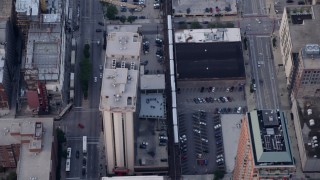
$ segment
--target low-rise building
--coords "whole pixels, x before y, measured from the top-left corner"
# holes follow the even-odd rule
[[[294,159],[291,152],[290,141],[287,131],[287,127],[284,113],[277,110],[255,110],[250,112],[242,119],[240,137],[234,172],[233,173],[233,179],[241,180],[256,179],[280,179],[285,178],[289,179],[295,171]]]
[[[29,179],[55,179],[57,151],[56,141],[54,139],[53,122],[52,118],[27,118],[22,119],[0,119],[0,127],[1,125],[0,134],[0,166],[12,168],[17,168],[18,180]]]

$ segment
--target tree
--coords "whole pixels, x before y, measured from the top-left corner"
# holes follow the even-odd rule
[[[216,28],[224,28],[225,27],[224,24],[223,24],[219,22],[216,23]]]
[[[87,58],[91,57],[90,56],[90,50],[89,52],[90,48],[90,45],[89,44],[85,44],[84,49],[84,56]]]
[[[226,28],[234,28],[234,23],[230,22],[227,22],[225,25]]]
[[[212,23],[210,23],[206,26],[209,28],[216,28],[216,24]]]
[[[109,20],[114,20],[116,16],[118,13],[118,8],[117,10],[116,6],[112,5],[110,5],[107,7],[107,11],[106,15]]]
[[[62,143],[66,142],[66,139],[65,134],[61,129],[57,128],[56,131],[56,132],[58,143]]]
[[[127,19],[128,22],[132,24],[136,19],[136,17],[134,16],[129,16]]]
[[[202,27],[198,21],[195,21],[191,23],[191,28],[194,29],[201,29]]]
[[[214,180],[216,180],[223,179],[225,172],[220,170],[216,170],[214,173]]]
[[[89,80],[92,68],[90,61],[88,58],[83,58],[81,62],[80,63],[80,79],[82,90],[84,94],[84,97],[87,98],[88,94],[88,88]]]
[[[124,16],[121,16],[119,20],[121,21],[119,22],[125,23],[127,19],[126,16],[122,15]]]
[[[188,27],[188,25],[186,24],[179,24],[178,29],[187,29]]]
[[[17,176],[16,172],[9,172],[11,173],[7,176],[7,180],[17,180]]]

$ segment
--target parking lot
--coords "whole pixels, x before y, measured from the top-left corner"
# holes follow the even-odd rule
[[[177,97],[178,107],[179,131],[181,158],[181,166],[183,174],[203,174],[212,173],[218,169],[225,169],[224,156],[224,150],[221,120],[221,114],[242,114],[247,110],[246,106],[245,95],[242,82],[236,81],[226,81],[196,82],[184,81],[182,82],[178,82],[178,93]]]

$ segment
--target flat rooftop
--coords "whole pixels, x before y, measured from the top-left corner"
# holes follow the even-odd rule
[[[138,33],[130,32],[109,32],[107,36],[107,45],[106,54],[108,57],[112,57],[112,55],[116,57],[129,56],[138,56],[140,55],[141,43],[142,39],[140,35]]]
[[[13,3],[13,0],[0,0],[0,19],[6,19],[11,16]]]
[[[310,101],[306,100],[305,100],[302,105],[300,115],[301,115],[300,119],[301,129],[302,136],[306,151],[307,151],[306,155],[310,158],[315,158],[319,159],[320,157],[320,152],[319,143],[318,143],[320,139],[320,124],[318,120],[318,119],[320,115],[320,105],[317,103],[310,103]],[[315,99],[312,100],[316,100],[313,102],[318,102],[319,98]],[[313,119],[313,123],[311,122]]]
[[[243,79],[245,76],[245,72],[243,56],[242,48],[242,44],[239,40],[238,42],[217,42],[195,43],[179,43],[175,44],[176,62],[178,78],[179,79],[236,79],[234,78]]]
[[[132,32],[112,32],[108,34],[105,64],[104,65],[104,70],[102,82],[100,105],[100,110],[103,110],[117,112],[121,112],[126,111],[135,112],[136,108],[136,104],[137,96],[140,61],[140,53],[142,38],[138,33]]]
[[[134,133],[138,135],[136,140],[137,144],[135,154],[135,166],[148,167],[154,167],[164,168],[168,167],[168,158],[167,143],[164,143],[164,145],[160,146],[160,142],[159,138],[161,134],[167,137],[166,131],[157,131],[160,129],[160,125],[158,120],[154,119],[138,119],[139,121],[139,125],[138,132]],[[140,146],[143,142],[147,144],[146,148],[140,148]]]
[[[39,7],[40,9],[40,4],[39,0],[16,0],[16,11],[19,13],[24,13],[29,16],[31,15],[32,16],[37,16],[39,14],[40,10]]]
[[[0,119],[0,145],[17,143],[21,145],[20,154],[18,166],[17,168],[18,180],[30,179],[35,176],[37,179],[49,179],[51,171],[51,153],[53,138],[53,118],[25,118],[21,119]],[[40,135],[41,132],[42,140],[40,144],[38,140],[32,141],[31,144],[21,144],[20,140],[11,136],[10,133],[18,130],[24,133],[36,133],[36,135]],[[43,132],[35,131],[36,126],[36,122],[41,122],[43,127]],[[29,148],[38,148],[40,147],[42,148],[40,153],[29,152]],[[41,169],[41,171],[38,170]]]
[[[302,62],[304,67],[304,69],[320,69],[320,46],[317,44],[308,44],[302,48],[301,51]]]
[[[238,28],[221,28],[217,29],[189,29],[179,30],[175,31],[175,43],[199,43],[218,42],[237,42],[241,41],[241,36],[240,29]]]
[[[286,126],[285,119],[283,112],[276,110],[256,110],[250,112],[247,114],[249,125],[250,138],[251,140],[254,159],[256,166],[260,166],[284,165],[293,165],[293,159]]]
[[[148,75],[144,74],[140,76],[140,89],[143,90],[161,90],[165,89],[165,76],[164,74]]]
[[[224,148],[224,156],[226,168],[226,172],[228,173],[232,173],[234,169],[236,154],[237,156],[237,151],[239,140],[241,128],[241,120],[243,115],[235,114],[225,114],[221,116],[222,133],[224,144],[223,142]]]
[[[288,16],[289,22],[289,29],[292,42],[292,52],[295,53],[299,53],[302,47],[303,47],[307,44],[316,44],[320,42],[320,38],[317,27],[320,27],[320,6],[318,5],[313,6],[307,5],[292,5],[294,6],[289,6],[285,8],[286,11]]]
[[[146,94],[142,94],[140,95],[141,99],[141,107],[139,115],[140,118],[157,118],[164,119],[166,118],[165,109],[165,99],[163,94],[161,93],[150,93]]]
[[[58,80],[60,71],[60,57],[61,49],[60,51],[61,37],[61,25],[55,25],[50,27],[52,28],[30,29],[29,32],[27,46],[27,52],[25,64],[25,69],[33,69],[35,68],[39,70],[38,75],[39,80]]]
[[[213,1],[203,0],[173,0],[172,3],[173,8],[175,11],[174,15],[202,15],[223,14],[228,14],[232,15],[237,14],[237,9],[236,4],[237,6],[237,1],[235,0],[217,0]],[[190,13],[186,13],[188,8],[190,8]],[[206,12],[205,8],[209,8],[209,12]],[[227,7],[228,11],[225,11]]]

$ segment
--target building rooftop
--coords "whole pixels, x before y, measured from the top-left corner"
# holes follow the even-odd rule
[[[240,29],[238,28],[222,28],[218,29],[189,29],[179,30],[175,31],[175,43],[197,43],[216,42],[236,42],[241,41],[241,36]]]
[[[320,42],[320,38],[317,27],[320,27],[320,6],[318,5],[314,6],[306,5],[292,5],[294,6],[289,6],[285,8],[289,20],[289,29],[291,38],[293,42],[292,43],[292,52],[297,53],[307,44],[316,44]]]
[[[308,44],[302,48],[301,51],[302,62],[304,67],[304,69],[319,69],[320,67],[320,46],[317,44]]]
[[[108,34],[106,54],[106,58],[104,66],[104,72],[102,82],[101,94],[100,109],[114,112],[129,111],[134,112],[136,109],[137,92],[138,84],[140,60],[140,53],[142,38],[138,33],[132,32],[112,32]]]
[[[318,118],[319,120],[320,112],[320,106],[317,102],[318,102],[319,98],[315,99],[314,100],[314,101],[305,100],[302,105],[300,114],[301,115],[300,119],[301,131],[303,140],[305,147],[307,153],[306,153],[309,158],[320,158],[320,149],[319,145],[320,135],[320,124]]]
[[[287,132],[287,129],[283,112],[272,110],[257,110],[249,112],[247,115],[248,117],[250,136],[255,163],[256,166],[285,165],[293,165],[293,159],[291,149]]]
[[[46,80],[48,81],[53,80],[55,81],[59,79],[60,69],[60,55],[61,51],[60,47],[61,41],[61,25],[55,25],[50,27],[51,28],[46,27],[39,29],[30,29],[29,32],[27,46],[27,51],[25,65],[25,69],[38,69],[38,80]]]
[[[109,57],[116,56],[121,56],[119,57],[126,56],[138,56],[140,55],[141,43],[141,37],[138,33],[128,32],[109,32],[107,38],[107,43],[108,43],[106,51],[106,55]],[[108,45],[112,43],[112,46]]]
[[[53,138],[53,118],[24,118],[22,119],[0,119],[0,145],[17,144],[21,145],[19,161],[17,169],[18,179],[29,179],[33,178],[42,179],[49,179],[51,171],[51,153]],[[21,142],[21,138],[13,136],[10,134],[17,132],[28,134],[32,134],[36,137],[42,137],[42,139],[28,139],[32,142],[22,144]],[[29,150],[41,148],[41,151],[36,153]],[[41,171],[38,170],[41,169]]]
[[[148,180],[162,180],[167,179],[163,176],[157,176],[153,175],[155,176],[130,176],[114,177],[102,177],[102,180],[145,180],[143,179]]]
[[[11,15],[13,0],[0,0],[0,19],[6,19],[11,16]]]
[[[165,99],[163,94],[161,93],[150,93],[146,94],[141,94],[140,98],[141,100],[140,105],[141,103],[141,107],[139,115],[140,118],[157,118],[164,119],[166,118],[165,109]]]
[[[29,16],[31,15],[32,16],[37,16],[39,14],[40,10],[39,7],[40,9],[40,4],[39,0],[16,0],[16,11],[19,13],[24,13]]]
[[[165,89],[165,74],[149,75],[144,74],[140,76],[140,89],[143,90],[161,90]]]

